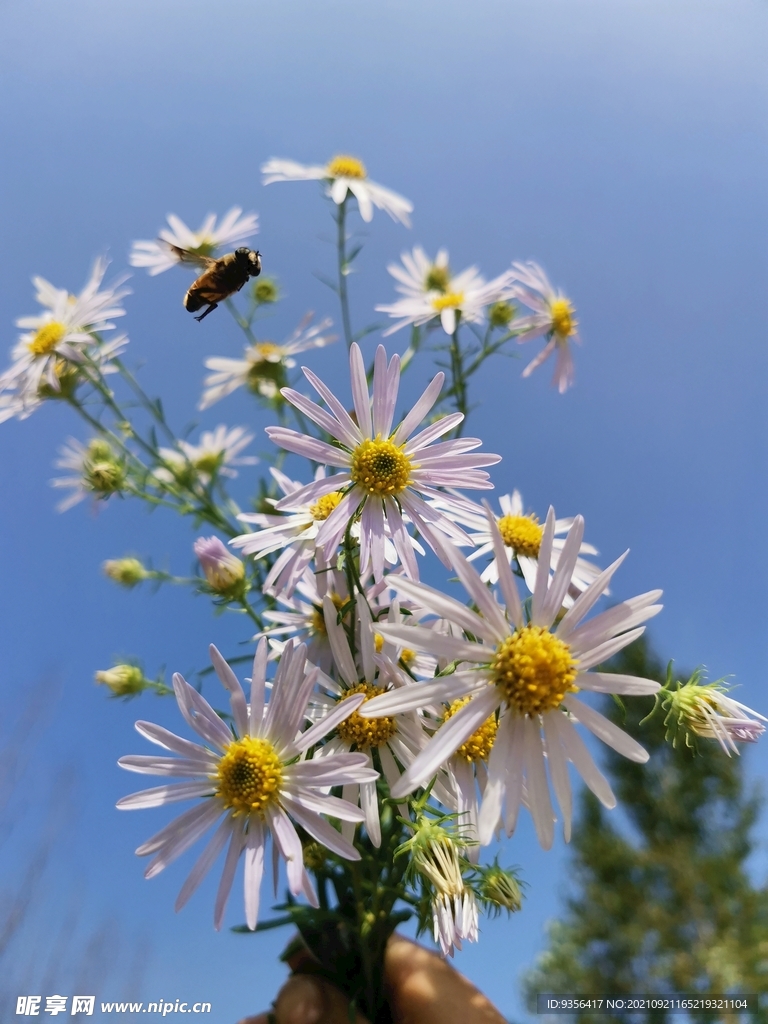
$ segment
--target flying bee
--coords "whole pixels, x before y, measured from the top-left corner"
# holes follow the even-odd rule
[[[196,312],[207,304],[208,308],[200,315],[194,318],[199,322],[215,309],[219,303],[241,289],[251,277],[257,277],[261,272],[261,256],[260,252],[243,247],[217,258],[209,257],[166,243],[181,262],[192,263],[204,268],[203,272],[191,285],[184,298],[184,307],[191,312]]]

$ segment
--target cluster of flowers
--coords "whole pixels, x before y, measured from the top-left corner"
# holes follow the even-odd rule
[[[480,848],[515,830],[521,806],[529,809],[542,848],[552,847],[557,808],[567,842],[573,818],[569,763],[607,808],[616,802],[577,725],[628,758],[643,763],[646,750],[577,695],[583,692],[657,696],[675,729],[718,740],[727,754],[763,733],[763,718],[728,696],[726,686],[693,678],[684,687],[600,670],[600,666],[643,633],[647,621],[661,610],[656,589],[591,615],[625,556],[602,570],[591,560],[598,552],[584,541],[584,520],[527,515],[519,492],[501,496],[498,511],[470,500],[463,492],[493,488],[487,471],[500,457],[479,451],[480,439],[461,436],[462,412],[439,413],[446,378],[439,372],[400,422],[395,422],[402,360],[377,347],[370,387],[361,349],[350,344],[351,410],[311,369],[301,369],[322,405],[288,385],[297,353],[335,341],[328,319],[314,325],[310,314],[283,345],[251,338],[241,359],[210,358],[200,409],[205,409],[240,387],[318,427],[317,437],[281,424],[266,431],[278,449],[308,459],[317,469],[307,483],[270,468],[278,497],[264,499],[271,509],[238,515],[246,531],[229,544],[262,568],[264,603],[248,694],[217,648],[209,648],[214,671],[229,694],[231,724],[178,674],[172,687],[184,719],[203,742],[193,742],[143,720],[136,729],[164,752],[121,758],[121,767],[144,774],[184,778],[121,799],[124,810],[194,800],[195,804],[137,849],[152,858],[145,875],[153,878],[212,828],[216,829],[179,893],[177,909],[186,903],[226,846],[213,923],[221,928],[238,861],[244,859],[244,896],[247,927],[256,928],[266,846],[270,836],[274,879],[282,856],[291,893],[319,904],[308,868],[318,844],[333,857],[359,861],[358,825],[374,848],[382,844],[382,801],[391,800],[409,831],[410,878],[429,890],[435,938],[445,954],[478,937],[478,899],[516,910],[520,891],[500,868],[478,868]],[[105,374],[120,372],[164,427],[166,423],[119,361],[128,338],[102,341],[122,314],[123,281],[102,288],[107,262],[98,259],[79,297],[35,278],[41,315],[23,318],[11,367],[0,376],[0,420],[26,417],[46,399],[65,398],[100,432],[86,445],[71,439],[58,465],[72,473],[53,482],[70,492],[60,507],[129,490],[148,500],[178,498],[178,509],[221,523],[213,488],[257,459],[242,454],[255,436],[241,426],[203,432],[198,444],[172,437],[171,447],[145,442],[138,456],[125,439],[140,440],[104,382]],[[578,339],[574,307],[536,264],[517,264],[489,282],[473,267],[454,275],[444,249],[432,261],[418,245],[388,268],[397,283],[398,301],[376,307],[402,327],[441,329],[459,351],[459,324],[488,325],[481,358],[494,328],[506,331],[499,343],[546,338],[523,377],[554,354],[554,382],[562,393],[574,380],[570,342]],[[337,208],[342,240],[345,204],[353,197],[365,222],[377,207],[407,226],[410,202],[369,179],[361,161],[340,155],[321,167],[274,159],[263,166],[264,181],[319,180]],[[256,216],[233,208],[218,225],[211,215],[196,233],[172,214],[158,241],[135,242],[129,262],[155,276],[178,262],[178,248],[206,256],[251,236],[259,229]],[[209,591],[221,601],[246,603],[249,582],[243,560],[214,536],[198,538],[194,547]],[[429,547],[465,590],[466,602],[420,582],[418,559]],[[138,665],[119,665],[96,676],[118,696],[168,688],[145,679]],[[107,575],[126,586],[169,577],[130,557],[106,564]],[[93,388],[116,421],[112,432],[91,417],[78,396],[82,386]],[[261,278],[252,289],[252,311],[277,299],[276,282]]]
[[[273,856],[286,859],[290,891],[316,901],[294,822],[316,842],[350,861],[361,856],[352,841],[359,822],[375,847],[380,841],[379,818],[382,795],[403,802],[419,787],[459,820],[453,844],[443,831],[416,863],[433,887],[434,934],[445,952],[477,936],[477,907],[463,878],[458,853],[470,864],[500,830],[513,833],[521,805],[528,806],[542,847],[553,843],[555,816],[551,783],[568,840],[571,826],[570,762],[607,808],[616,801],[575,726],[582,726],[630,760],[647,760],[643,747],[576,695],[580,692],[655,694],[657,682],[595,669],[644,632],[644,623],[660,610],[658,590],[643,594],[587,618],[625,556],[602,571],[582,555],[596,553],[583,543],[584,520],[557,521],[551,508],[544,524],[524,513],[518,493],[501,499],[501,516],[471,502],[460,491],[492,486],[484,469],[499,457],[477,452],[478,438],[442,439],[459,424],[458,413],[428,421],[443,382],[439,373],[400,423],[394,426],[400,361],[377,348],[370,394],[361,352],[355,344],[349,354],[354,415],[310,369],[303,372],[325,407],[288,388],[282,394],[333,443],[279,426],[267,429],[273,442],[320,465],[314,481],[302,485],[273,470],[284,496],[275,502],[275,514],[242,514],[240,519],[258,528],[233,540],[233,546],[257,558],[278,551],[265,588],[283,607],[271,613],[271,652],[279,666],[266,703],[267,637],[260,638],[252,671],[250,704],[233,672],[215,649],[210,649],[216,673],[230,694],[233,728],[226,726],[203,698],[178,675],[173,684],[182,714],[206,744],[193,744],[142,721],[140,733],[180,757],[125,757],[120,764],[134,771],[188,776],[190,781],[138,793],[119,802],[121,807],[146,807],[194,797],[204,799],[137,850],[154,856],[146,875],[155,875],[217,821],[221,821],[181,892],[177,906],[185,902],[224,845],[229,844],[214,917],[219,927],[238,858],[244,852],[246,922],[255,928],[266,837],[271,831]],[[415,530],[459,579],[469,598],[468,605],[419,581]],[[752,719],[730,727],[710,701],[709,711],[731,738],[752,738],[762,728]],[[523,579],[533,596],[523,601],[516,581]],[[235,558],[222,547],[205,557]],[[481,574],[471,562],[488,558]],[[337,830],[321,814],[340,822]]]

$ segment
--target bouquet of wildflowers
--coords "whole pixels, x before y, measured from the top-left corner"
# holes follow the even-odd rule
[[[250,653],[228,658],[210,645],[211,668],[229,698],[222,712],[215,682],[147,679],[139,664],[118,664],[95,675],[116,696],[173,695],[186,725],[179,735],[143,719],[135,728],[156,750],[122,757],[121,767],[163,782],[120,799],[120,809],[189,805],[137,849],[151,879],[201,840],[203,849],[178,894],[180,910],[220,858],[222,863],[213,924],[219,929],[242,860],[244,931],[293,924],[317,965],[371,1021],[387,1019],[382,966],[386,942],[398,924],[414,917],[419,934],[429,930],[444,956],[478,939],[480,914],[519,910],[522,886],[515,872],[483,857],[483,849],[500,836],[512,837],[523,806],[532,817],[541,847],[551,848],[558,819],[567,842],[572,827],[570,764],[608,809],[616,801],[585,740],[589,734],[638,763],[648,758],[644,748],[596,710],[588,695],[651,696],[666,711],[671,740],[717,739],[727,754],[760,737],[765,719],[730,697],[723,681],[707,683],[700,672],[683,684],[671,674],[666,685],[604,669],[661,609],[658,589],[612,605],[604,599],[625,555],[602,569],[580,516],[559,520],[551,507],[540,522],[516,492],[480,501],[494,487],[488,469],[501,461],[465,432],[472,378],[488,359],[539,338],[541,346],[522,372],[525,378],[551,356],[559,392],[573,384],[572,344],[578,339],[574,307],[535,263],[517,263],[489,281],[473,267],[455,274],[443,249],[432,259],[418,245],[389,267],[399,297],[376,308],[393,319],[384,336],[409,329],[402,355],[352,329],[347,281],[360,248],[349,231],[350,215],[369,222],[378,208],[406,226],[412,206],[405,198],[370,180],[360,160],[340,155],[321,167],[274,159],[264,164],[264,182],[317,180],[337,225],[336,291],[350,377],[330,383],[295,358],[335,341],[329,322],[306,317],[281,345],[258,336],[262,315],[280,296],[269,274],[240,282],[223,301],[245,337],[241,355],[208,358],[200,409],[207,409],[243,386],[271,413],[272,465],[257,477],[249,428],[221,425],[192,441],[178,437],[124,360],[128,338],[114,332],[126,293],[123,277],[105,286],[106,261],[98,260],[78,297],[35,277],[40,314],[21,318],[11,366],[0,377],[0,419],[27,417],[45,402],[59,402],[75,411],[87,433],[64,447],[54,485],[67,491],[62,510],[86,498],[134,497],[190,517],[201,532],[194,543],[199,575],[179,578],[130,556],[105,563],[105,573],[121,586],[176,584],[208,594],[217,608],[241,613]],[[258,219],[235,208],[218,223],[212,216],[195,232],[173,215],[155,241],[135,242],[129,261],[154,275],[190,261],[218,274],[228,249],[256,234]],[[411,408],[402,408],[400,376],[425,357],[435,359],[437,371]],[[261,905],[263,874],[272,873],[276,893],[283,860],[288,893],[266,918]],[[254,478],[252,508],[242,511],[227,489],[240,469]],[[448,582],[439,588],[421,581],[422,566],[442,564]]]

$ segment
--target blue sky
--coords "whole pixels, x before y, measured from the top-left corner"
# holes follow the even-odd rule
[[[493,475],[500,492],[519,487],[531,508],[585,515],[588,536],[606,562],[632,548],[614,588],[617,598],[663,586],[665,610],[650,632],[661,656],[736,677],[742,699],[765,712],[767,569],[766,528],[766,88],[764,3],[667,0],[486,0],[480,3],[328,0],[123,3],[30,1],[3,4],[0,44],[1,329],[10,350],[16,317],[33,311],[32,274],[79,291],[94,256],[107,252],[119,273],[133,238],[152,238],[172,210],[195,227],[207,213],[240,205],[260,213],[259,249],[288,294],[268,329],[280,341],[308,309],[338,318],[332,296],[312,273],[331,267],[330,220],[313,184],[260,186],[259,165],[272,155],[319,163],[341,150],[363,157],[372,176],[415,202],[412,231],[376,214],[354,280],[353,310],[358,325],[394,293],[384,264],[418,242],[431,253],[444,244],[456,269],[476,263],[489,278],[517,259],[537,259],[576,302],[585,343],[576,353],[577,385],[564,397],[550,388],[547,368],[522,382],[519,359],[489,366],[477,383],[470,431],[505,458]],[[81,429],[61,408],[45,407],[26,422],[0,426],[1,709],[8,730],[37,679],[56,681],[60,692],[28,760],[20,806],[27,812],[0,852],[8,876],[17,878],[44,815],[49,784],[72,764],[78,775],[79,811],[59,850],[50,890],[52,920],[64,918],[66,893],[78,884],[93,925],[109,916],[129,947],[152,938],[145,995],[211,999],[222,1022],[267,1005],[280,983],[274,960],[286,936],[279,932],[248,938],[212,932],[210,884],[177,918],[171,910],[184,864],[147,884],[132,851],[161,817],[120,815],[112,805],[133,783],[114,766],[121,753],[144,751],[131,723],[139,716],[177,725],[170,702],[109,703],[90,681],[118,652],[140,656],[150,674],[202,665],[209,640],[231,651],[247,633],[235,617],[214,619],[207,603],[184,592],[120,593],[99,575],[101,560],[131,551],[185,574],[192,562],[190,525],[121,501],[58,515],[49,482],[58,445]],[[241,394],[200,416],[195,412],[206,356],[238,354],[239,333],[222,312],[197,325],[179,305],[188,277],[174,271],[154,280],[135,273],[125,325],[148,391],[162,393],[174,424],[251,424],[259,435],[255,449],[268,453],[260,431],[270,420]],[[541,857],[527,820],[504,852],[530,882],[528,902],[518,919],[487,924],[480,943],[456,961],[510,1016],[521,1014],[514,978],[532,960],[568,875],[563,845]],[[345,389],[344,352],[340,345],[310,358],[313,368]],[[766,775],[765,744],[745,758],[752,777]],[[412,391],[430,372],[426,361],[413,372]],[[250,477],[243,472],[236,491],[245,499]]]

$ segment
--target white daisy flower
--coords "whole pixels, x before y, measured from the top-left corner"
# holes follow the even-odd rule
[[[108,287],[100,289],[107,266],[107,259],[99,258],[94,263],[90,278],[78,296],[73,296],[64,289],[57,289],[43,278],[35,277],[36,299],[45,309],[38,315],[19,318],[15,323],[24,330],[12,352],[13,363],[0,377],[0,392],[10,392],[14,396],[7,401],[19,411],[14,414],[22,416],[40,403],[41,393],[46,387],[55,392],[61,391],[68,364],[75,367],[84,360],[84,354],[106,363],[123,349],[127,341],[124,336],[99,355],[100,341],[95,335],[115,328],[112,320],[126,314],[119,301],[130,291],[120,287],[125,279],[120,279]]]
[[[317,538],[321,525],[342,500],[344,494],[333,491],[317,500],[291,505],[290,511],[281,514],[241,513],[237,518],[241,521],[258,525],[265,529],[233,538],[229,544],[256,558],[284,549],[269,572],[263,587],[265,593],[290,599],[296,586],[312,560],[316,561],[316,581],[321,597],[325,592],[325,580],[329,572],[322,549],[317,547]],[[299,492],[305,485],[292,480],[275,467],[270,467],[271,474],[286,497]],[[397,562],[397,553],[388,535],[385,540],[385,561],[394,567]],[[326,475],[325,467],[320,466],[315,474],[315,481],[325,480]],[[354,523],[351,532],[354,540],[359,543],[360,523]],[[368,576],[371,568],[361,563],[360,576]],[[277,505],[279,500],[267,498],[266,503]],[[424,554],[423,547],[413,542],[420,554]]]
[[[589,787],[607,808],[615,806],[614,796],[573,725],[578,722],[623,755],[642,764],[649,756],[637,742],[574,694],[579,690],[621,694],[653,694],[659,690],[658,682],[619,674],[591,671],[642,634],[642,624],[660,611],[658,590],[635,597],[583,622],[625,556],[604,570],[555,626],[565,596],[570,586],[585,526],[582,517],[575,517],[554,576],[548,575],[555,526],[555,512],[550,508],[544,531],[530,615],[526,617],[494,518],[489,518],[499,570],[499,586],[505,606],[500,605],[472,567],[457,550],[452,564],[479,612],[420,583],[398,578],[390,584],[406,598],[418,600],[438,615],[452,618],[477,640],[459,640],[422,627],[379,625],[381,633],[413,648],[448,657],[458,665],[455,672],[432,682],[408,687],[380,696],[366,705],[365,716],[389,715],[471,695],[471,700],[444,723],[392,791],[399,798],[428,781],[498,708],[498,729],[488,761],[488,779],[478,820],[479,842],[490,843],[502,813],[507,835],[514,831],[525,786],[539,841],[546,850],[552,845],[554,818],[544,758],[562,814],[566,841],[571,831],[571,792],[566,762],[571,761]]]
[[[93,438],[87,446],[76,439],[70,437],[67,442],[60,450],[61,457],[55,464],[57,468],[71,470],[71,475],[55,478],[51,482],[52,487],[68,489],[71,493],[57,504],[57,510],[62,513],[88,497],[104,500],[123,489],[126,479],[125,465],[123,461],[114,451],[109,442],[101,438]]]
[[[363,695],[363,704],[386,691],[393,685],[402,685],[402,674],[396,663],[386,660],[386,652],[376,653],[370,610],[365,599],[359,597],[356,607],[359,623],[357,658],[353,657],[344,626],[338,622],[338,609],[329,594],[322,599],[325,627],[332,653],[338,683],[325,674],[318,682],[327,692],[313,695],[314,712],[323,722],[338,704],[353,695]],[[337,727],[337,735],[327,743],[322,754],[356,750],[363,754],[373,767],[373,750],[376,750],[383,774],[390,788],[401,778],[401,768],[410,765],[427,738],[420,720],[414,712],[370,719],[362,718],[356,710]],[[364,816],[366,831],[373,845],[379,847],[382,842],[376,781],[358,783],[352,781],[345,785],[342,794],[344,799],[356,804],[359,800]],[[342,833],[352,838],[355,826],[342,824]]]
[[[542,336],[547,336],[547,345],[528,365],[521,376],[527,377],[552,354],[556,352],[556,362],[552,383],[557,386],[560,393],[564,393],[573,382],[574,376],[573,362],[569,344],[570,340],[580,342],[574,308],[570,300],[561,292],[554,289],[542,268],[538,264],[531,262],[525,264],[517,262],[512,265],[513,269],[509,277],[514,297],[534,311],[530,316],[516,319],[515,328],[520,332],[516,340],[521,343]]]
[[[375,306],[376,310],[398,318],[398,322],[384,332],[385,337],[408,325],[423,325],[438,318],[445,333],[452,336],[459,319],[478,324],[484,321],[486,307],[510,295],[508,272],[488,282],[482,277],[476,267],[471,267],[454,276],[449,269],[447,249],[440,249],[434,262],[429,260],[422,248],[417,246],[411,252],[402,254],[402,265],[390,264],[387,269],[399,283],[396,288],[404,297],[392,304]]]
[[[321,348],[337,340],[337,336],[325,333],[333,322],[329,317],[315,325],[309,326],[313,314],[309,312],[289,338],[282,345],[269,341],[259,342],[245,348],[243,358],[212,357],[205,361],[206,368],[213,371],[204,381],[205,388],[199,407],[202,411],[243,386],[266,399],[275,399],[281,387],[287,384],[286,370],[295,367],[294,354],[313,348]]]
[[[447,565],[450,557],[445,537],[469,544],[468,536],[446,516],[422,499],[439,496],[441,487],[491,489],[488,473],[478,468],[500,462],[500,456],[484,453],[468,454],[483,442],[473,437],[433,443],[463,420],[463,414],[446,415],[411,437],[437,400],[445,377],[439,372],[396,429],[392,431],[400,374],[400,360],[396,354],[388,364],[385,349],[379,345],[374,361],[373,396],[369,395],[365,368],[358,344],[350,347],[350,370],[356,422],[326,385],[307,368],[302,368],[306,377],[328,406],[330,413],[292,389],[283,389],[283,397],[340,443],[338,447],[284,427],[267,427],[269,438],[282,448],[343,471],[317,481],[281,500],[276,507],[279,511],[317,500],[335,491],[344,496],[320,527],[316,541],[330,559],[353,516],[361,514],[360,559],[363,566],[371,564],[376,581],[383,576],[386,538],[389,534],[408,577],[419,578],[413,543],[403,520],[403,511],[427,543]]]
[[[522,496],[516,489],[512,494],[499,496],[501,515],[496,517],[496,523],[504,543],[505,554],[509,563],[516,562],[530,592],[534,591],[538,567],[538,559],[544,528],[534,513],[525,514]],[[469,562],[491,555],[492,559],[481,573],[481,580],[494,584],[498,583],[498,569],[486,510],[462,497],[452,495],[432,501],[436,507],[453,516],[456,522],[467,528],[475,549],[466,557]],[[580,556],[599,554],[591,544],[582,543],[575,565],[570,588],[564,599],[564,607],[570,607],[575,599],[597,578],[601,569]],[[556,570],[565,542],[565,537],[573,523],[573,518],[556,519],[551,555],[551,570]]]
[[[326,182],[326,193],[337,205],[341,205],[350,193],[357,199],[360,214],[365,223],[372,220],[374,206],[386,212],[395,220],[409,227],[410,223],[409,215],[413,209],[412,203],[398,194],[370,180],[364,165],[359,159],[348,155],[337,155],[325,165],[303,165],[291,160],[271,159],[261,166],[264,185],[279,181],[318,180]]]
[[[320,528],[344,497],[341,493],[332,490],[315,500],[293,504],[290,512],[285,514],[241,513],[237,518],[241,521],[263,527],[263,529],[233,538],[230,544],[246,555],[252,555],[258,560],[271,553],[282,551],[265,579],[263,591],[273,597],[280,594],[289,599],[313,559],[319,556],[318,573],[323,573],[327,567],[322,554],[317,548],[317,538]],[[284,495],[289,498],[305,490],[305,485],[292,480],[275,467],[270,467],[270,473]],[[320,467],[315,473],[315,483],[326,479],[325,467]],[[273,505],[279,504],[279,500],[267,499]]]
[[[138,856],[154,855],[144,875],[153,878],[190,847],[211,827],[218,826],[183,886],[176,902],[177,912],[188,901],[224,847],[228,847],[214,911],[214,926],[220,930],[239,857],[244,853],[245,871],[244,890],[247,927],[256,929],[267,836],[271,835],[274,868],[280,855],[286,862],[289,888],[295,896],[303,892],[314,907],[319,904],[303,863],[302,845],[291,818],[327,849],[348,860],[360,860],[360,853],[320,815],[359,822],[363,815],[347,801],[326,795],[329,787],[351,783],[369,785],[378,777],[362,754],[335,754],[311,761],[302,756],[359,707],[360,695],[339,704],[327,718],[302,732],[308,699],[315,682],[315,672],[306,673],[306,647],[287,644],[278,667],[269,702],[265,704],[267,641],[262,639],[255,652],[249,702],[234,672],[212,644],[209,652],[221,684],[229,691],[234,727],[227,726],[206,700],[177,673],[172,683],[182,716],[204,741],[204,745],[186,740],[153,723],[136,722],[137,731],[150,741],[180,757],[156,755],[122,757],[118,764],[138,773],[185,777],[185,782],[164,785],[122,798],[117,805],[121,809],[149,808],[192,799],[198,802],[138,848]]]
[[[179,450],[162,447],[158,451],[166,465],[154,470],[154,477],[163,482],[170,483],[190,473],[205,486],[209,483],[215,474],[232,478],[238,475],[233,466],[254,465],[260,461],[254,456],[240,456],[241,452],[253,441],[254,435],[242,427],[228,428],[224,425],[219,425],[212,431],[205,431],[200,435],[200,444],[194,445],[182,440],[178,442]]]
[[[212,256],[220,248],[229,247],[258,233],[258,215],[251,213],[241,217],[242,209],[234,206],[222,219],[217,227],[215,214],[209,214],[197,232],[192,230],[174,214],[167,215],[169,227],[161,229],[158,236],[161,241],[134,241],[129,256],[129,265],[137,267],[146,267],[149,275],[153,276],[162,273],[181,262],[170,246],[174,246],[204,256]]]
[[[306,569],[290,597],[277,593],[278,608],[262,612],[262,617],[272,625],[263,632],[264,636],[292,636],[298,641],[306,643],[308,660],[329,675],[333,668],[333,654],[328,638],[323,610],[323,598],[327,592],[336,608],[341,609],[348,599],[347,584],[343,574],[332,568],[317,575]]]

